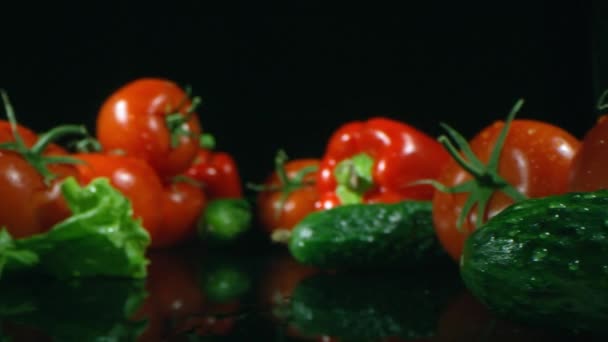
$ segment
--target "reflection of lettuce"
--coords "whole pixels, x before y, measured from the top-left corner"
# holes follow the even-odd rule
[[[0,282],[0,319],[16,325],[34,329],[52,337],[54,341],[134,341],[142,332],[145,327],[145,322],[137,322],[128,320],[141,304],[145,295],[143,280],[124,279],[94,278],[66,280],[54,280],[50,278],[35,278],[29,277],[21,279],[6,279]]]
[[[72,216],[54,226],[50,231],[27,238],[14,240],[6,230],[0,231],[0,270],[26,270],[35,269],[60,278],[98,276],[143,278],[146,274],[146,266],[148,262],[144,254],[151,239],[138,220],[132,219],[132,209],[129,200],[110,185],[108,179],[98,178],[85,187],[80,187],[73,178],[67,178],[62,185],[62,192],[72,212]]]

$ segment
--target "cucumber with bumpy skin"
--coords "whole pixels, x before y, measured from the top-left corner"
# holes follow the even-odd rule
[[[608,189],[590,193],[572,193],[522,201],[507,208],[476,230],[466,241],[461,263],[461,275],[471,293],[490,308],[505,317],[532,325],[547,327],[607,334],[608,327]]]
[[[329,210],[314,212],[310,214],[294,227],[289,240],[289,249],[294,258],[302,263],[325,269],[348,268],[391,268],[417,265],[432,260],[437,256],[444,254],[436,238],[432,222],[432,204],[428,201],[404,201],[394,204],[355,204],[336,207]]]

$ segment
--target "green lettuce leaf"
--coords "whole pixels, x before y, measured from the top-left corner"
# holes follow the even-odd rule
[[[0,271],[38,271],[62,278],[99,276],[141,278],[145,278],[148,261],[144,254],[150,242],[150,238],[146,230],[141,226],[141,222],[132,218],[132,209],[130,201],[117,190],[112,187],[106,178],[97,178],[83,188],[72,178],[67,178],[62,184],[62,192],[72,212],[70,217],[54,226],[49,232],[22,239],[13,240],[6,230],[0,230]]]

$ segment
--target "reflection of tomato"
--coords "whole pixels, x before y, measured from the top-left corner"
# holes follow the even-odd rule
[[[311,267],[303,265],[297,262],[287,253],[283,253],[272,257],[265,268],[260,284],[259,303],[264,307],[271,307],[270,319],[276,324],[280,324],[285,323],[288,319],[288,301],[299,282],[316,273],[318,271]],[[284,333],[288,336],[299,338],[305,337],[293,324],[288,324]]]
[[[562,129],[546,123],[529,120],[514,120],[511,124],[508,134],[500,155],[498,166],[498,174],[518,191],[528,197],[539,197],[562,193],[567,190],[568,172],[579,143],[577,139]],[[478,222],[475,206],[464,221],[461,229],[457,228],[458,219],[470,192],[452,193],[436,191],[433,200],[433,220],[438,239],[453,259],[459,260],[466,237],[474,230]],[[484,163],[488,163],[498,137],[504,126],[504,122],[497,122],[480,131],[469,143],[474,154]],[[462,184],[473,177],[452,159],[446,166],[438,179],[439,182],[449,187]],[[496,191],[487,204],[484,220],[492,217],[509,205],[513,203],[513,199],[500,191]]]
[[[4,338],[8,338],[7,341],[17,341],[15,342],[24,341],[50,342],[54,340],[47,334],[42,332],[35,328],[25,326],[18,324],[13,324],[5,321],[0,324],[1,329],[0,336],[4,341]]]
[[[164,193],[160,207],[161,207],[162,217],[160,226],[156,234],[152,234],[152,242],[151,246],[154,248],[161,247],[170,247],[186,241],[190,238],[195,237],[196,229],[196,223],[207,202],[205,195],[201,189],[197,186],[188,182],[177,181],[165,186]]]
[[[554,339],[546,333],[541,331],[528,328],[497,318],[485,307],[467,291],[456,297],[443,311],[438,324],[438,332],[435,340],[440,341],[469,342],[467,341],[494,341],[499,342],[524,341],[553,341]]]
[[[570,191],[591,191],[608,188],[608,114],[600,117],[594,127],[589,130],[585,135],[580,148],[575,157],[570,173]]]
[[[150,251],[149,258],[151,262],[148,268],[148,276],[146,282],[146,288],[148,296],[133,319],[148,319],[147,330],[140,336],[139,341],[162,341],[176,333],[175,329],[190,316],[202,312],[205,300],[195,276],[195,268],[185,256],[168,250]]]
[[[316,273],[316,269],[299,263],[287,253],[283,253],[272,257],[267,266],[261,279],[260,294],[260,303],[263,305],[278,305],[284,303],[292,294],[299,282],[308,277]]]
[[[96,128],[99,141],[105,150],[120,150],[128,155],[144,159],[164,178],[176,175],[186,170],[192,162],[199,148],[200,123],[196,113],[189,112],[192,103],[185,91],[173,82],[168,80],[153,78],[141,78],[133,81],[118,89],[105,100],[98,114]]]
[[[131,201],[134,217],[142,219],[142,224],[149,233],[154,244],[154,236],[160,227],[162,216],[159,207],[159,203],[162,196],[162,186],[161,181],[153,169],[144,160],[126,156],[95,153],[81,153],[73,156],[85,162],[82,164],[78,164],[79,176],[80,180],[85,184],[98,177],[105,177],[109,179],[112,185]]]
[[[311,212],[315,210],[315,203],[318,199],[318,194],[313,183],[315,179],[315,172],[308,172],[299,184],[293,183],[299,172],[306,172],[306,169],[315,168],[319,166],[319,160],[315,159],[295,159],[287,162],[284,166],[287,180],[287,184],[281,181],[280,177],[276,171],[269,176],[264,184],[266,188],[272,189],[279,188],[278,190],[271,190],[263,191],[259,194],[257,202],[262,227],[268,232],[272,232],[277,229],[291,229],[302,219]]]

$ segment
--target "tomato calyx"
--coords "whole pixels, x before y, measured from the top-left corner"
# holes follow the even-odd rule
[[[179,182],[184,183],[192,185],[200,189],[204,189],[205,187],[205,183],[198,180],[192,177],[185,175],[181,174],[179,175],[173,176],[170,180],[170,184],[181,183]]]
[[[214,136],[212,134],[208,133],[204,133],[200,135],[199,140],[199,146],[204,149],[210,150],[214,150],[216,146],[216,140]]]
[[[302,168],[292,177],[288,176],[285,165],[289,158],[284,150],[279,150],[275,157],[275,172],[279,182],[277,185],[261,185],[248,183],[247,187],[252,190],[260,192],[266,191],[269,192],[280,192],[280,197],[274,209],[274,214],[276,219],[280,218],[283,209],[290,195],[294,192],[305,187],[314,185],[314,181],[304,179],[310,174],[318,171],[318,166],[314,165],[306,166]],[[284,242],[288,241],[290,234],[289,229],[283,228],[279,228],[274,230],[271,236],[271,240],[275,242]]]
[[[464,222],[476,205],[476,226],[481,225],[485,219],[486,210],[489,200],[496,191],[502,192],[517,202],[527,198],[499,174],[498,167],[500,156],[512,121],[523,105],[524,99],[519,99],[512,108],[506,119],[493,148],[488,161],[485,165],[473,152],[465,138],[449,125],[442,123],[441,126],[454,141],[453,144],[446,135],[439,136],[438,140],[453,158],[457,164],[474,178],[452,187],[448,187],[434,180],[424,180],[414,183],[420,183],[433,185],[439,191],[450,193],[469,193],[458,218],[456,227],[461,233]]]
[[[363,202],[363,195],[374,186],[373,175],[373,168],[375,161],[369,154],[363,152],[341,161],[337,164],[334,170],[334,176],[337,182],[336,193],[342,204],[354,204]]]
[[[602,111],[608,109],[608,89],[605,89],[600,96],[596,105],[597,110]]]
[[[252,190],[260,192],[265,191],[281,191],[281,197],[280,204],[275,212],[278,217],[285,202],[291,193],[306,186],[314,185],[314,181],[309,181],[303,180],[306,176],[317,171],[319,167],[315,166],[308,166],[301,169],[292,178],[288,177],[285,165],[289,158],[284,150],[279,150],[275,157],[275,171],[279,181],[279,185],[264,185],[248,183],[246,186]]]
[[[80,153],[84,153],[101,152],[103,149],[99,141],[95,138],[91,136],[87,136],[82,139],[76,140],[70,144],[70,148],[75,151]]]
[[[42,176],[45,184],[49,185],[57,176],[48,169],[48,164],[78,164],[83,162],[75,158],[59,155],[43,155],[44,151],[49,144],[65,136],[73,134],[82,135],[87,135],[88,133],[85,127],[81,125],[63,125],[55,127],[40,135],[32,147],[27,147],[18,130],[18,125],[13,107],[6,92],[0,88],[0,95],[4,103],[5,110],[11,129],[14,141],[3,143],[0,144],[0,149],[10,150],[19,154]]]
[[[181,102],[173,109],[169,107],[167,109],[167,114],[165,117],[165,123],[170,133],[171,141],[171,147],[175,148],[179,146],[181,136],[182,137],[189,137],[193,136],[192,132],[184,128],[184,127],[194,114],[195,109],[199,106],[202,101],[200,97],[196,96],[192,98],[190,106],[182,113],[182,108],[186,105],[187,101],[191,96],[191,87],[185,87],[185,95]]]

